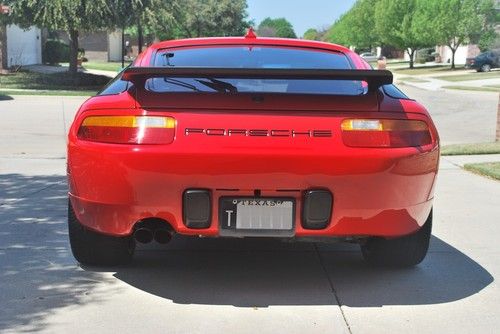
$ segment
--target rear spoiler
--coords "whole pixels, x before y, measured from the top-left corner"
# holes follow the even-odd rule
[[[381,86],[393,83],[393,77],[391,72],[387,70],[354,70],[312,69],[250,68],[221,68],[199,67],[128,67],[122,73],[122,80],[129,81],[139,85],[143,84],[148,79],[158,77],[199,78],[234,78],[257,79],[288,79],[311,80],[346,80],[367,81],[369,91],[375,91]]]

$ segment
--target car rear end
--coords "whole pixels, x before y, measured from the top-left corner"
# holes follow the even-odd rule
[[[430,217],[439,154],[437,132],[425,109],[385,82],[388,74],[365,70],[362,60],[346,49],[312,42],[244,38],[164,44],[153,47],[131,68],[127,70],[99,96],[93,98],[83,105],[76,117],[69,135],[68,157],[71,209],[75,220],[88,231],[113,238],[131,239],[138,231],[145,233],[143,241],[149,241],[148,230],[154,235],[157,230],[189,235],[223,237],[278,237],[282,238],[323,237],[364,242],[370,238],[398,238],[417,233]]]

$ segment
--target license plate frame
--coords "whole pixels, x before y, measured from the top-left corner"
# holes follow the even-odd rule
[[[282,237],[290,237],[295,235],[296,202],[294,198],[288,197],[263,197],[241,196],[227,196],[219,198],[219,234],[222,236],[235,236],[239,237],[246,236],[265,237],[263,236]],[[273,215],[282,215],[286,221],[277,221],[275,225],[271,222],[265,226],[260,225],[261,228],[256,228],[259,224],[246,221],[245,223],[243,218],[252,219],[247,216],[252,210],[260,210],[260,217],[271,216],[268,218],[277,218]],[[240,208],[240,213],[246,216],[238,216],[238,208]],[[256,220],[258,217],[254,212]],[[247,209],[242,208],[246,205]]]

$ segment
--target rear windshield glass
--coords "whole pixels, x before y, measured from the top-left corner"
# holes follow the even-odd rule
[[[227,68],[256,68],[279,69],[352,69],[348,57],[341,53],[322,51],[310,49],[258,46],[231,46],[229,47],[208,47],[182,48],[167,50],[160,50],[157,54],[152,65],[159,67],[204,67]],[[212,78],[174,78],[164,77],[149,79],[146,84],[147,89],[156,92],[247,92],[276,93],[324,94],[339,95],[360,95],[366,92],[366,86],[360,81],[332,80],[300,80],[278,79]]]

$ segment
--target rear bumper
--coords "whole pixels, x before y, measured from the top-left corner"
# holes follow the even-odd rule
[[[221,196],[253,196],[255,190],[260,190],[261,197],[290,197],[296,199],[295,236],[347,237],[352,236],[399,236],[415,232],[424,223],[432,207],[433,189],[438,166],[439,152],[436,147],[423,151],[416,148],[392,149],[354,149],[340,147],[333,152],[318,154],[314,152],[282,150],[278,154],[274,151],[257,155],[253,152],[190,152],[153,146],[140,147],[77,142],[70,142],[68,156],[68,170],[70,189],[70,198],[79,221],[90,229],[110,235],[128,235],[132,233],[134,224],[142,219],[155,217],[166,220],[177,233],[191,235],[219,236],[218,202]],[[301,226],[302,199],[304,191],[317,188],[330,190],[334,198],[331,222],[324,230],[310,230]],[[184,225],[182,211],[182,197],[184,190],[193,188],[210,189],[212,198],[212,211],[211,227],[204,229],[190,229]]]

